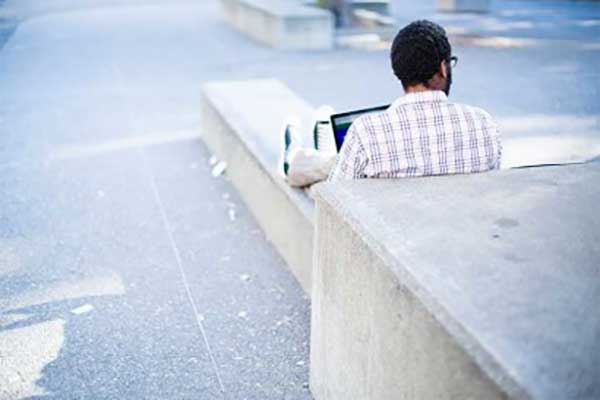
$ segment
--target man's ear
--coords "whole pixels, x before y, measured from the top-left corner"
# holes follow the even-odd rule
[[[442,62],[441,60],[439,72],[441,76],[445,79],[449,78],[448,77],[448,68],[447,63],[443,60]]]

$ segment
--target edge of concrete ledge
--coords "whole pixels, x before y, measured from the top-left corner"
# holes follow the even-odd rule
[[[250,81],[210,82],[202,86],[203,140],[213,153],[228,164],[227,174],[262,228],[267,238],[274,246],[286,262],[306,293],[310,294],[311,288],[314,218],[314,203],[303,190],[290,187],[277,172],[278,140],[272,136],[279,133],[281,122],[291,113],[296,113],[304,122],[312,118],[312,108],[276,79]],[[268,113],[269,119],[262,114],[256,110]],[[244,111],[244,105],[255,109]],[[274,132],[266,136],[261,131]]]
[[[262,172],[266,174],[272,182],[282,190],[290,200],[297,201],[300,209],[306,218],[314,222],[314,205],[308,202],[303,189],[291,187],[282,176],[278,175],[274,167],[277,167],[262,155],[265,153],[260,151],[259,146],[256,142],[249,141],[247,136],[243,135],[238,135],[238,139],[245,150],[251,153],[256,160]],[[232,82],[226,81],[216,81],[207,83],[202,86],[203,93],[207,94],[223,85],[236,84],[243,84],[248,81],[236,81]],[[231,124],[231,128],[237,132],[250,131],[255,130],[244,122],[243,118],[230,118],[228,122]],[[250,81],[256,83],[281,84],[277,79],[265,79]],[[227,106],[221,103],[218,106],[225,107]],[[208,137],[204,131],[203,138]],[[311,107],[307,103],[306,107]],[[236,114],[234,109],[232,114]]]

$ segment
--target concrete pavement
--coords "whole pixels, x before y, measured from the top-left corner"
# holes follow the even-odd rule
[[[307,388],[309,312],[306,298],[225,178],[212,178],[208,152],[200,141],[198,127],[200,84],[204,65],[227,62],[216,58],[220,44],[206,41],[207,33],[220,29],[215,19],[214,5],[177,2],[159,6],[139,4],[50,13],[23,20],[0,54],[0,172],[0,398],[101,398],[300,399],[311,398]],[[236,37],[223,28],[223,36]]]

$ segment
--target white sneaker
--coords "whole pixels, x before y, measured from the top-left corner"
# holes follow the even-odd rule
[[[334,108],[328,105],[322,105],[315,111],[315,120],[313,128],[313,142],[314,148],[320,151],[328,153],[335,153],[336,149],[335,140],[330,119],[331,115],[335,114]]]
[[[280,132],[280,136],[282,141],[281,150],[278,166],[278,170],[285,178],[289,170],[289,155],[293,149],[301,147],[302,143],[301,135],[299,134],[300,122],[297,117],[287,117],[283,123]]]

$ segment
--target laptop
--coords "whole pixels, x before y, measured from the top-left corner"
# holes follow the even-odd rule
[[[368,108],[347,112],[335,114],[331,115],[331,124],[333,132],[337,150],[339,153],[347,133],[352,123],[361,116],[371,113],[381,112],[389,108],[390,105],[383,105],[385,106],[380,106]]]

